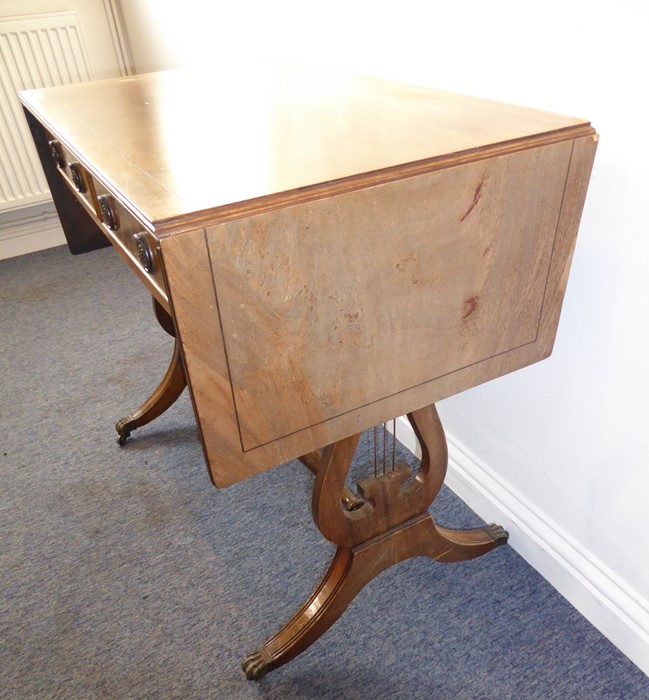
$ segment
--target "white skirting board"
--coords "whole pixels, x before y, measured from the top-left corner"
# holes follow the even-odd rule
[[[6,225],[0,225],[0,260],[18,256],[44,249],[65,244],[66,240],[58,219],[55,213],[45,213],[38,215],[12,222]]]
[[[514,489],[503,483],[487,465],[483,463],[453,436],[447,434],[449,463],[446,485],[483,519],[503,526],[510,534],[509,544],[591,623],[645,673],[649,676],[649,604],[628,588],[620,578],[589,552],[580,547],[568,534],[551,521],[530,502]],[[397,436],[404,446],[414,453],[418,453],[418,445],[413,431],[405,416],[398,419]]]

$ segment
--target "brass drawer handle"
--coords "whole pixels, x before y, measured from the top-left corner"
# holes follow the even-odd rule
[[[69,164],[70,175],[75,187],[79,193],[86,193],[87,188],[81,165],[77,161]]]
[[[100,217],[103,224],[112,231],[117,231],[119,228],[119,218],[113,201],[111,196],[107,194],[97,196],[100,209]]]
[[[50,152],[55,163],[57,167],[61,169],[65,168],[66,163],[62,147],[58,140],[50,140],[48,144],[50,149]]]
[[[139,260],[145,272],[152,274],[155,269],[152,251],[146,236],[144,233],[137,233],[133,236]]]

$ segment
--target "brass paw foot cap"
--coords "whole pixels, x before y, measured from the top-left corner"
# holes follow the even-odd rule
[[[262,649],[246,656],[242,664],[242,668],[248,680],[258,681],[270,671],[274,668],[272,661],[264,652],[266,650]]]
[[[506,544],[509,537],[509,533],[501,526],[492,522],[491,524],[487,525],[484,529],[493,539],[498,545]]]

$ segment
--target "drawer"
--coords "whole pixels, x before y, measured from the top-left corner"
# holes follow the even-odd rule
[[[146,229],[142,223],[100,182],[94,181],[99,222],[105,233],[117,247],[121,248],[128,256],[147,281],[154,285],[166,297],[165,286],[162,273],[156,237]]]
[[[75,155],[68,150],[59,140],[50,138],[48,142],[52,159],[56,165],[58,170],[72,190],[76,193],[77,197],[97,216],[98,212],[93,180],[84,167],[78,160]]]
[[[49,139],[50,152],[59,172],[75,195],[112,243],[127,260],[155,295],[166,302],[167,298],[160,262],[156,237],[99,181],[93,176],[67,147],[56,139]]]

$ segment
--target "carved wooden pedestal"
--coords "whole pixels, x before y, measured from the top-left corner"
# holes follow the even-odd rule
[[[330,567],[315,591],[296,615],[257,651],[247,656],[242,664],[248,680],[257,680],[270,671],[290,661],[318,639],[342,614],[363,586],[384,570],[413,556],[427,556],[440,562],[455,562],[475,558],[506,542],[509,535],[500,527],[493,525],[473,530],[459,531],[438,527],[427,510],[442,486],[447,466],[447,453],[445,436],[434,404],[407,415],[423,449],[421,466],[413,478],[408,465],[400,464],[384,473],[358,482],[360,502],[349,508],[345,481],[359,438],[355,435],[326,447],[317,468],[312,507],[314,520],[324,537],[339,546]],[[316,461],[313,453],[305,461]]]

